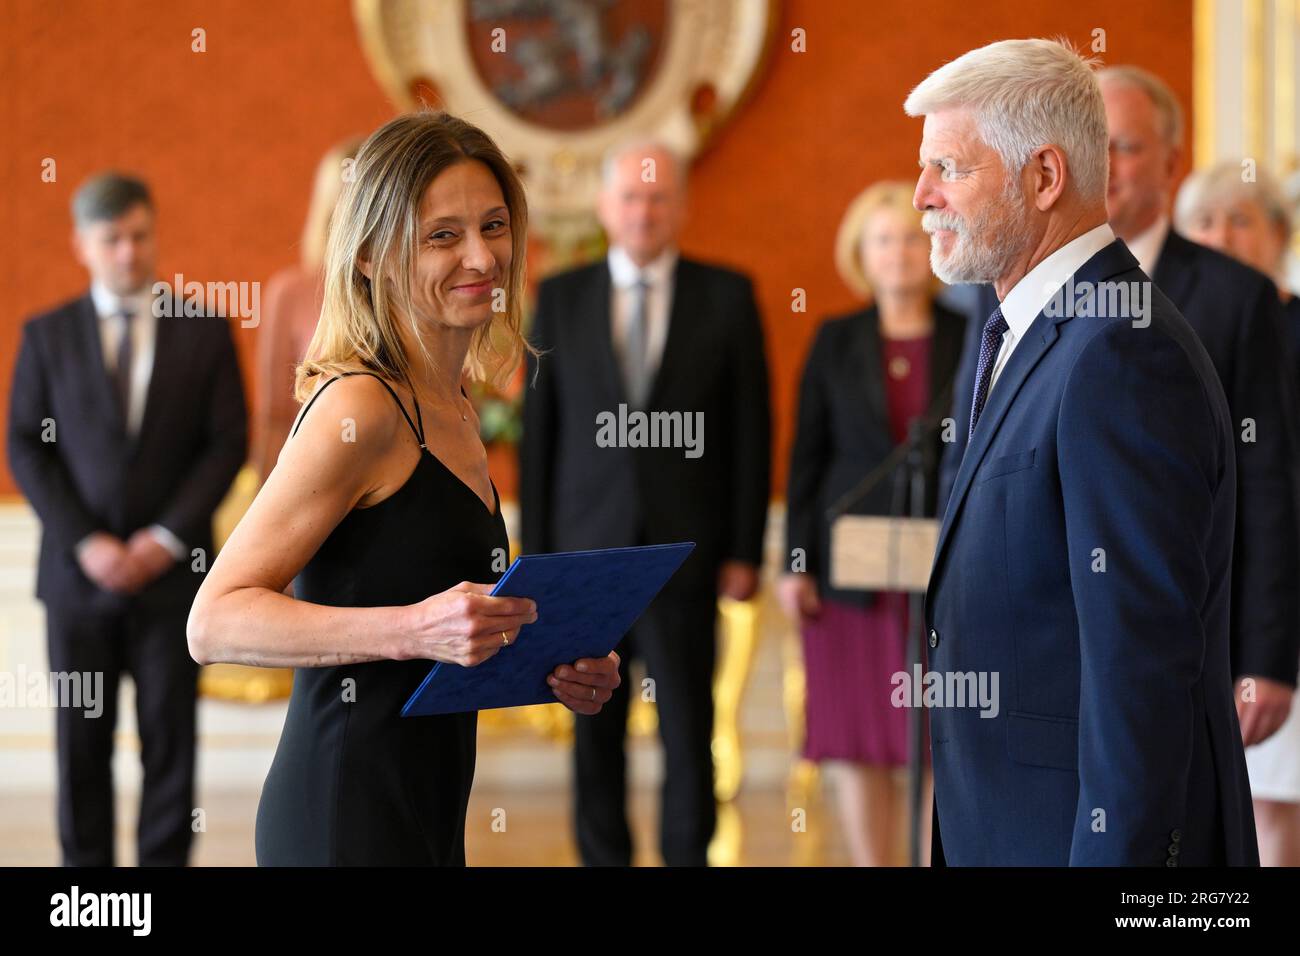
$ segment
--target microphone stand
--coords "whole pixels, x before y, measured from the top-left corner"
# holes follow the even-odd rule
[[[934,408],[947,409],[950,399],[942,394],[927,415],[911,422],[908,438],[899,445],[855,486],[837,500],[825,513],[831,522],[846,512],[893,472],[894,482],[890,516],[896,518],[906,513],[910,518],[924,518],[927,489],[924,444],[942,422]],[[922,756],[926,742],[922,708],[911,706],[908,715],[909,858],[911,867],[921,866]],[[908,613],[906,641],[909,674],[915,675],[922,660],[922,637],[924,617],[924,591],[910,590],[908,594]],[[898,548],[892,547],[887,564],[891,578],[897,578]]]

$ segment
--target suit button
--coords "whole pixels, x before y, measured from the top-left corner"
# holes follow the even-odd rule
[[[1166,859],[1165,864],[1168,867],[1177,867],[1178,863],[1176,858],[1172,856]]]
[[[939,637],[936,630],[932,629],[929,631],[928,642],[930,648],[936,648],[939,642]]]
[[[1180,846],[1176,843],[1171,843],[1168,848],[1168,852],[1171,857],[1176,857],[1180,851]]]
[[[1171,840],[1175,843],[1180,842],[1182,835],[1180,829],[1175,829],[1171,831],[1170,836]]]

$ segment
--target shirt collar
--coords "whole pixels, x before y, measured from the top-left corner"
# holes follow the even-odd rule
[[[1073,274],[1098,252],[1116,240],[1109,224],[1103,223],[1063,245],[1039,263],[1012,288],[1001,303],[1002,314],[1010,330],[1017,340],[1023,336],[1053,296]]]
[[[622,247],[614,246],[608,252],[608,263],[613,283],[617,288],[631,288],[639,278],[644,278],[653,287],[662,288],[672,277],[678,255],[677,250],[670,246],[644,267],[638,267]]]
[[[1137,260],[1143,272],[1149,277],[1153,276],[1158,259],[1166,240],[1170,227],[1169,217],[1162,213],[1149,228],[1126,244]]]
[[[90,292],[97,315],[103,320],[120,314],[124,307],[129,308],[134,316],[138,316],[152,307],[152,292],[149,286],[123,296],[118,296],[97,281],[92,281]]]

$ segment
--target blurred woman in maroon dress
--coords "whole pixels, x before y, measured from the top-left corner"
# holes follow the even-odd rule
[[[806,671],[806,759],[825,762],[834,781],[851,858],[856,865],[891,865],[907,822],[907,807],[898,788],[898,768],[906,766],[908,754],[908,710],[894,706],[895,674],[907,672],[907,594],[834,590],[829,584],[830,527],[824,512],[907,439],[912,421],[926,415],[946,416],[963,337],[964,318],[935,303],[936,282],[928,266],[930,243],[911,204],[912,184],[883,182],[870,187],[851,204],[838,233],[836,259],[842,278],[870,305],[849,315],[828,319],[818,331],[803,373],[787,491],[787,551],[793,565],[777,586],[782,606],[801,629]],[[886,476],[849,513],[889,515],[894,512],[894,476]],[[929,496],[926,512],[933,515],[940,434],[926,444]],[[924,814],[922,859],[928,859],[929,812]],[[924,803],[930,806],[927,741]]]

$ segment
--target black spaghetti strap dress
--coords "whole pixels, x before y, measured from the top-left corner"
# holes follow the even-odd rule
[[[382,661],[296,670],[283,732],[259,802],[254,834],[258,865],[464,865],[465,817],[475,764],[477,713],[402,718],[401,708],[433,665],[427,660]],[[418,404],[416,426],[396,393],[385,383],[423,449],[419,463],[398,491],[372,507],[349,511],[294,580],[295,598],[325,606],[370,607],[414,604],[464,581],[495,583],[508,552],[508,538],[495,485],[493,511],[426,447]],[[334,377],[319,388],[300,418]]]

